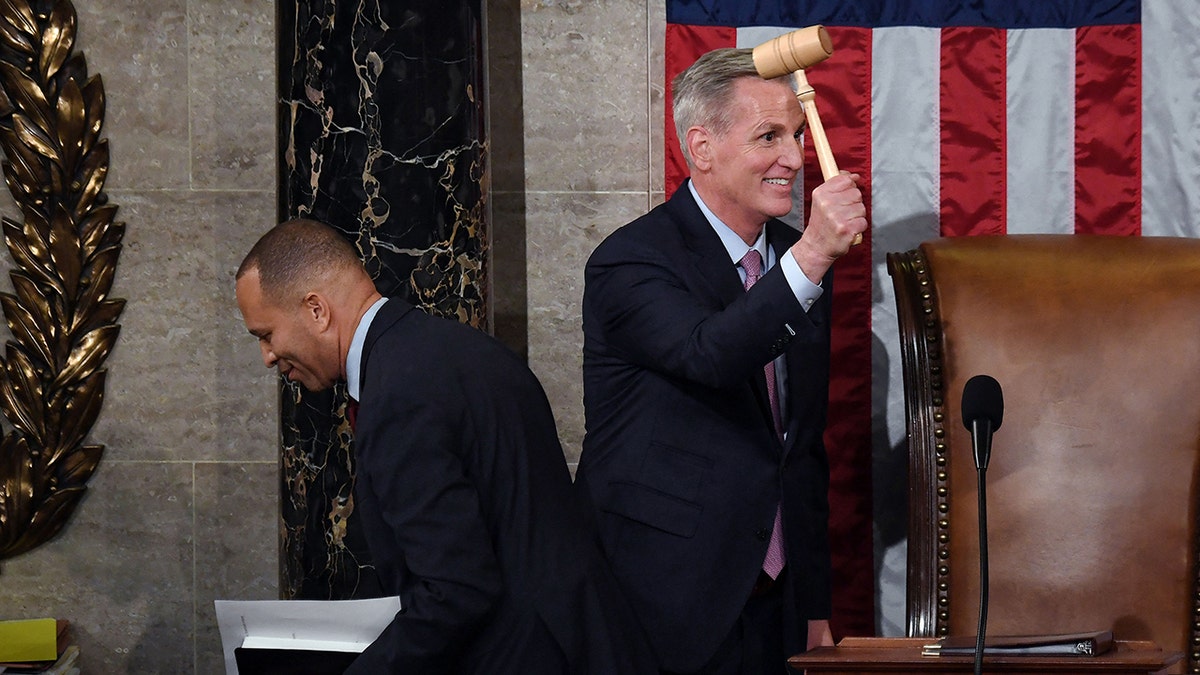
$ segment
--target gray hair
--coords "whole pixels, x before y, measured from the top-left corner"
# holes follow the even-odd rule
[[[711,51],[703,55],[693,64],[675,77],[672,83],[672,106],[676,131],[681,148],[688,165],[693,165],[686,141],[686,131],[693,126],[701,126],[718,135],[726,133],[733,123],[727,114],[734,84],[739,79],[745,77],[759,77],[753,61],[752,49],[721,48]]]
[[[295,297],[311,289],[301,287],[307,284],[318,284],[339,273],[356,268],[362,270],[362,263],[353,247],[339,232],[319,221],[308,219],[295,219],[277,225],[263,235],[247,254],[238,269],[236,278],[240,279],[251,270],[258,270],[259,284],[264,297],[280,307],[300,298]]]

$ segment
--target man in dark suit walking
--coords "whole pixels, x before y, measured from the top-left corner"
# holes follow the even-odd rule
[[[402,611],[346,672],[367,674],[408,673],[610,674],[655,672],[643,634],[603,561],[590,519],[574,494],[549,405],[541,386],[523,362],[484,333],[452,321],[431,317],[401,300],[381,298],[350,245],[336,231],[312,220],[295,220],[273,227],[250,251],[237,273],[237,298],[246,326],[259,340],[265,365],[312,391],[326,389],[344,379],[355,402],[355,499],[373,561],[386,591],[401,596]]]
[[[595,508],[605,553],[650,637],[664,673],[783,674],[787,656],[831,642],[828,519],[828,464],[822,440],[828,397],[831,265],[857,242],[868,225],[857,175],[842,173],[812,191],[812,214],[803,234],[776,219],[792,209],[792,189],[802,166],[803,113],[786,79],[763,80],[756,73],[750,51],[729,49],[707,54],[674,81],[673,114],[692,177],[668,202],[613,233],[595,251],[586,266],[583,308],[586,433],[577,481]]]

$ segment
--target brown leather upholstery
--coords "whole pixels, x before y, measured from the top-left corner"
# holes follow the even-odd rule
[[[1197,583],[1197,496],[1200,461],[1200,239],[1011,234],[934,240],[909,253],[887,255],[898,305],[910,463],[907,631],[912,636],[975,635],[978,616],[977,476],[960,408],[963,385],[973,374],[992,374],[1003,387],[1005,410],[986,475],[990,580],[988,635],[1069,632],[1112,628],[1117,639],[1146,639],[1187,654],[1187,672],[1198,672],[1200,587]]]

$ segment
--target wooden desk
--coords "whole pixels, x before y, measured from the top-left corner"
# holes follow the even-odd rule
[[[934,642],[935,638],[845,638],[835,647],[820,648],[791,658],[788,663],[796,672],[805,671],[810,674],[853,675],[864,673],[973,673],[974,656],[944,657],[926,657],[921,655],[922,646]],[[1094,657],[1002,656],[985,655],[983,666],[984,673],[1018,673],[1026,675],[1090,675],[1096,673],[1139,675],[1167,672],[1168,668],[1182,660],[1183,653],[1164,651],[1152,642],[1118,641],[1108,653]]]

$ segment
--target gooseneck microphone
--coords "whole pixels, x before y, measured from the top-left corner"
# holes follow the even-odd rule
[[[971,433],[976,470],[986,470],[990,458],[992,434],[1001,427],[1004,403],[1000,385],[993,377],[986,375],[976,375],[968,380],[963,390],[961,405],[964,425]]]
[[[993,377],[986,375],[976,375],[968,380],[964,386],[961,405],[964,425],[971,433],[974,458],[977,473],[978,491],[980,590],[979,618],[975,651],[974,674],[981,675],[984,649],[988,603],[988,558],[987,547],[986,486],[985,473],[990,458],[992,435],[1001,426],[1003,414],[1003,398],[1000,385]]]

